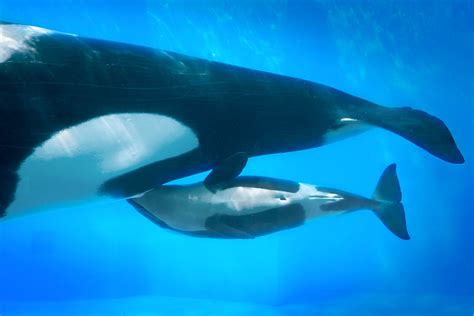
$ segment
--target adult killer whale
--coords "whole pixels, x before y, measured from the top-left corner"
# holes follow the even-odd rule
[[[324,85],[308,81],[191,57],[175,53],[122,43],[80,37],[26,25],[0,23],[0,214],[10,217],[26,214],[29,210],[86,201],[96,197],[128,198],[147,191],[169,181],[215,168],[220,169],[207,183],[209,187],[238,175],[249,157],[304,149],[321,146],[337,138],[350,136],[361,127],[372,126],[384,128],[398,134],[445,161],[458,164],[464,161],[449,130],[441,120],[422,111],[409,108],[392,108],[381,106]]]
[[[362,209],[370,209],[392,233],[402,239],[410,239],[406,226],[404,207],[401,202],[402,196],[394,163],[385,169],[378,183],[372,198],[366,198],[339,190],[321,187],[273,178],[250,176],[239,177],[221,183],[221,187],[214,193],[208,190],[203,182],[187,185],[163,185],[136,198],[128,199],[129,203],[147,218],[160,226],[185,234],[198,237],[249,239],[300,226],[309,220],[333,214],[342,214]]]

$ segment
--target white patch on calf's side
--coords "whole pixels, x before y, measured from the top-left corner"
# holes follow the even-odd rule
[[[38,207],[45,207],[50,205],[67,204],[94,198],[101,185],[107,180],[155,162],[178,156],[197,148],[199,144],[197,137],[190,128],[167,116],[139,113],[141,114],[116,114],[99,117],[58,132],[36,149],[23,163],[18,172],[20,179],[15,196],[15,200],[7,210],[8,216],[23,214],[25,210]]]
[[[300,183],[300,190],[295,194],[296,198],[303,207],[305,214],[306,220],[309,220],[333,214],[330,212],[321,210],[321,206],[326,204],[335,202],[339,201],[343,199],[340,195],[319,190],[316,186],[307,184]]]

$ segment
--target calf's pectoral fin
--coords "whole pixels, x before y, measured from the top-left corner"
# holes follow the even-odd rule
[[[270,234],[280,231],[297,227],[303,224],[306,220],[305,211],[302,205],[298,203],[294,203],[251,214],[238,215],[216,214],[208,218],[206,222],[206,228],[230,237],[244,239],[253,238]]]
[[[222,215],[216,214],[207,219],[205,225],[206,229],[223,236],[223,237],[239,239],[254,239],[254,236],[233,226],[226,222],[221,219]]]

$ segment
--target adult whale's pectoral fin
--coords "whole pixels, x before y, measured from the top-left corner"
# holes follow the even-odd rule
[[[246,232],[234,227],[228,223],[226,223],[221,219],[221,215],[215,214],[207,219],[205,225],[207,230],[208,230],[228,238],[243,239],[254,239],[254,236]]]
[[[214,193],[218,190],[221,184],[227,181],[231,180],[235,178],[240,174],[247,164],[248,158],[247,154],[240,152],[232,155],[227,158],[217,165],[210,173],[206,178],[204,182],[205,187],[210,191]]]

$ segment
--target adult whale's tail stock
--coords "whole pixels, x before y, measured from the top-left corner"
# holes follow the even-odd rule
[[[453,136],[443,121],[423,111],[407,107],[397,107],[393,108],[387,107],[373,107],[364,112],[364,121],[372,125],[386,129],[403,137],[437,157],[448,162],[459,164],[464,163],[464,158],[457,146]]]

